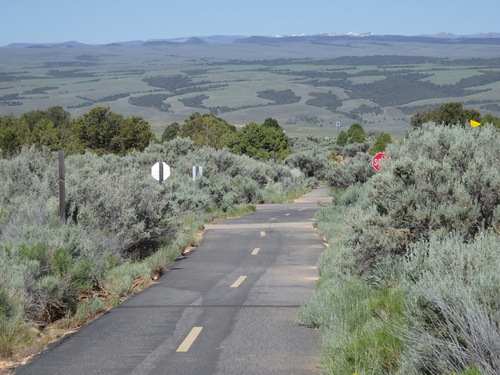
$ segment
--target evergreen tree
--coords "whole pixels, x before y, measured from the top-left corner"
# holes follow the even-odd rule
[[[481,123],[481,116],[479,112],[473,109],[464,109],[462,103],[458,102],[449,102],[451,103],[446,103],[437,108],[429,108],[423,111],[414,114],[411,119],[411,125],[415,127],[420,127],[425,123],[430,122],[434,122],[438,125],[452,126],[457,125],[467,126],[470,122],[470,119]]]
[[[175,138],[179,135],[180,129],[180,124],[176,122],[171,123],[173,124],[168,125],[165,129],[162,134],[161,141],[164,142],[169,141]]]
[[[275,119],[267,119],[265,123],[260,125],[254,122],[249,123],[231,137],[228,143],[228,148],[233,152],[237,154],[245,154],[258,160],[265,161],[272,159],[279,161],[284,160],[292,151],[289,145],[287,136],[283,129]]]
[[[376,137],[374,142],[370,148],[368,152],[371,156],[375,155],[380,152],[384,152],[388,144],[392,143],[392,138],[390,134],[385,132],[380,132]]]
[[[0,148],[3,158],[9,158],[18,153],[23,145],[27,144],[30,136],[30,130],[28,124],[12,115],[8,115],[0,118]]]
[[[495,127],[500,129],[500,118],[496,117],[491,114],[486,114],[488,115],[483,116],[481,120],[481,123],[485,123],[483,124],[489,123],[493,124]]]
[[[82,115],[76,120],[75,125],[76,145],[81,149],[89,149],[101,154],[112,153],[122,155],[133,149],[143,150],[154,138],[154,136],[150,129],[149,124],[140,117],[135,117],[124,119],[121,115],[111,112],[109,107],[95,107],[88,113]]]
[[[225,147],[228,140],[236,130],[234,126],[219,118],[211,114],[206,114],[202,115],[198,111],[185,120],[180,129],[179,135],[182,137],[190,138],[198,147],[209,146],[219,149]]]
[[[337,138],[336,144],[339,146],[343,147],[347,145],[348,139],[349,138],[346,132],[345,131],[341,131],[339,134],[339,136]]]

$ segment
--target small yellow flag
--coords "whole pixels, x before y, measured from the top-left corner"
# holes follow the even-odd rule
[[[473,120],[470,120],[470,124],[472,127],[476,127],[481,125],[482,124],[478,122]]]

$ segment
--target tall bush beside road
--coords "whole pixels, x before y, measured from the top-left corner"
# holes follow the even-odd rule
[[[500,201],[500,135],[494,127],[490,126],[483,129],[429,126],[411,133],[409,137],[402,146],[391,145],[387,151],[390,157],[390,166],[386,172],[377,174],[367,182],[365,188],[368,199],[358,203],[359,209],[352,223],[353,230],[349,242],[356,246],[358,255],[368,268],[376,267],[377,262],[389,255],[405,254],[407,244],[428,238],[432,232],[446,233],[458,231],[464,240],[471,240],[480,232],[499,225],[498,208]]]
[[[455,234],[447,236],[433,235],[429,241],[421,241],[411,246],[409,256],[400,263],[397,268],[402,271],[402,286],[407,296],[406,323],[400,333],[406,342],[408,348],[403,358],[406,373],[418,373],[425,370],[435,374],[459,373],[467,368],[476,368],[484,374],[498,374],[500,370],[500,293],[498,289],[500,282],[500,241],[498,235],[488,231],[478,235],[476,239],[469,243],[464,243],[461,237]]]
[[[334,196],[334,206],[318,214],[318,228],[326,237],[330,245],[320,258],[319,269],[321,277],[314,297],[300,311],[301,320],[304,324],[322,328],[324,341],[323,364],[325,374],[369,373],[374,374],[496,374],[500,372],[498,349],[500,302],[498,260],[500,247],[500,133],[492,125],[475,128],[439,126],[428,124],[415,131],[400,145],[389,145],[386,151],[391,158],[387,165],[363,184],[354,184]]]

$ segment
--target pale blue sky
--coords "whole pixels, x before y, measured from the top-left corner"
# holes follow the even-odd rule
[[[327,32],[343,33],[353,31],[363,33],[410,35],[431,34],[442,32],[450,32],[456,34],[472,34],[484,32],[500,32],[500,1],[494,0],[302,0],[145,0],[0,0],[0,46],[20,42],[61,42],[73,40],[91,44],[140,40],[163,39],[193,36],[226,35],[268,35],[315,34]]]

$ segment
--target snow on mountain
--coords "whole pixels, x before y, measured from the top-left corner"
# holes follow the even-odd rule
[[[252,42],[263,40],[281,39],[290,41],[297,38],[297,41],[308,38],[327,37],[382,37],[415,38],[466,39],[481,39],[496,38],[500,39],[500,33],[491,32],[487,33],[480,33],[469,35],[457,35],[449,32],[445,32],[434,34],[424,34],[416,36],[388,35],[379,35],[369,32],[361,33],[352,31],[344,33],[333,33],[331,32],[313,35],[301,33],[286,35],[278,35],[266,36],[257,34],[244,36],[240,35],[225,35],[201,36],[178,38],[142,41],[137,40],[131,41],[107,43],[102,45],[128,46],[147,45],[192,44],[201,44],[205,43],[212,44],[221,44],[245,41]],[[90,46],[90,45],[73,41],[61,43],[13,43],[2,48],[45,48],[78,47]]]

